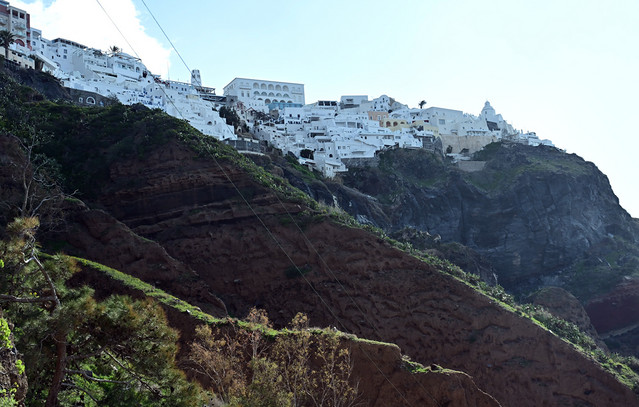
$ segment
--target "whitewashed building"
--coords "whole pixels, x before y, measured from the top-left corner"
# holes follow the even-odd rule
[[[271,110],[284,108],[290,106],[303,106],[305,102],[304,85],[297,83],[241,78],[235,78],[222,89],[230,104],[246,110],[250,108],[267,113]]]

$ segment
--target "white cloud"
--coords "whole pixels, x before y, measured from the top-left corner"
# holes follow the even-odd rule
[[[140,14],[131,0],[105,0],[99,1],[126,38],[128,44],[101,8],[97,1],[83,0],[57,0],[49,1],[37,0],[33,2],[17,1],[10,1],[11,5],[24,9],[31,15],[31,26],[38,29],[42,30],[42,36],[48,39],[65,38],[80,43],[89,47],[106,50],[113,45],[134,56],[136,52],[151,72],[165,76],[167,75],[169,57],[171,52],[169,48],[164,47],[157,39],[150,36],[146,31],[140,19]]]

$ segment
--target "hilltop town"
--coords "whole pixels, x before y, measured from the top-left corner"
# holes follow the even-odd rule
[[[51,40],[43,37],[41,30],[31,27],[30,13],[10,5],[8,1],[0,0],[0,31],[5,30],[12,34],[13,41],[6,50],[6,59],[18,67],[45,71],[56,77],[69,91],[77,104],[103,106],[117,101],[126,105],[138,104],[163,110],[170,115],[186,120],[202,133],[226,142],[245,152],[260,153],[266,142],[286,154],[292,153],[301,163],[330,177],[374,158],[378,152],[392,148],[423,148],[446,155],[455,161],[469,160],[472,154],[491,142],[506,140],[529,145],[552,145],[552,141],[539,139],[535,133],[514,129],[487,101],[478,116],[449,108],[433,107],[424,108],[425,101],[420,102],[418,108],[411,108],[386,95],[371,99],[366,95],[346,95],[337,100],[321,100],[306,105],[304,84],[243,78],[235,78],[223,88],[223,95],[217,95],[214,87],[204,87],[199,69],[192,70],[190,83],[164,79],[150,72],[140,59],[124,52],[115,45],[107,51],[89,47],[73,40],[58,38]],[[220,114],[222,110],[236,112],[239,121],[231,126]]]

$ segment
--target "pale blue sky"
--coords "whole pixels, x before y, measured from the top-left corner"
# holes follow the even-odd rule
[[[277,1],[145,0],[190,67],[201,69],[204,84],[219,90],[236,76],[305,83],[307,104],[319,99],[336,99],[345,94],[388,95],[413,107],[424,98],[430,106],[454,108],[478,115],[486,99],[515,127],[536,132],[540,138],[550,138],[556,146],[594,162],[608,177],[624,208],[639,218],[639,194],[635,178],[639,173],[639,132],[635,126],[639,101],[639,1],[508,0],[386,1],[369,0]],[[10,2],[32,12],[32,25],[42,28],[45,38],[64,36],[90,46],[104,48],[113,43],[128,48],[110,24],[94,0],[27,0]],[[171,79],[189,80],[188,72],[173,52],[169,64],[164,63],[170,47],[140,0],[100,0],[154,73],[170,74]],[[81,16],[90,23],[90,28],[73,28]]]

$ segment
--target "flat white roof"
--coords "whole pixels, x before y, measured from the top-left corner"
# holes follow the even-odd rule
[[[286,82],[270,80],[267,80],[250,78],[236,77],[230,82],[225,86],[227,86],[233,82],[237,80],[245,80],[261,82],[268,82],[284,84],[291,84],[304,86],[304,83]]]

